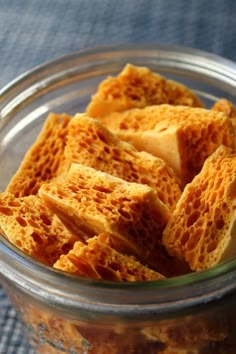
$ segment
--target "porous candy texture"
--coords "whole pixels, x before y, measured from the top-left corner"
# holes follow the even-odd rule
[[[92,98],[88,106],[86,111],[90,117],[98,118],[114,112],[118,112],[137,107],[138,108],[142,108],[150,105],[154,105],[166,103],[173,105],[183,105],[195,107],[202,107],[203,105],[199,98],[189,89],[183,85],[174,81],[168,80],[160,75],[153,72],[149,69],[145,67],[140,67],[129,64],[127,64],[117,77],[109,77],[100,84],[96,93]]]
[[[165,160],[173,169],[179,177],[183,186],[191,181],[196,174],[199,173],[206,158],[212,154],[221,144],[233,148],[235,147],[235,133],[233,129],[232,120],[224,113],[218,110],[210,110],[202,108],[196,108],[181,106],[173,106],[165,104],[139,109],[133,109],[122,112],[112,114],[101,119],[104,125],[115,132],[123,140],[127,141],[135,146],[137,150],[143,150]]]
[[[211,108],[213,110],[225,113],[228,117],[232,117],[231,118],[236,116],[236,110],[232,102],[224,98],[222,98],[215,102]]]
[[[236,254],[235,222],[236,218],[236,154],[229,148],[221,146],[206,161],[201,172],[194,179],[191,183],[187,185],[163,233],[163,242],[169,253],[187,261],[193,271],[199,270],[208,268]]]
[[[189,270],[186,261],[193,270],[201,269],[194,257],[195,243],[199,245],[197,238],[201,239],[203,254],[198,254],[199,261],[204,269],[233,254],[235,246],[231,235],[233,228],[235,213],[226,199],[222,201],[222,208],[231,215],[227,230],[225,219],[223,227],[218,219],[223,218],[219,211],[217,188],[227,177],[227,172],[221,171],[222,176],[218,178],[220,169],[215,170],[216,164],[204,173],[217,148],[222,145],[217,151],[229,151],[226,147],[235,149],[235,108],[229,100],[221,99],[209,110],[203,108],[203,104],[189,89],[178,83],[168,80],[146,68],[138,67],[128,64],[116,78],[108,78],[102,82],[87,109],[87,113],[76,115],[72,118],[66,114],[49,114],[40,133],[7,187],[7,192],[0,195],[2,203],[0,221],[1,232],[22,250],[47,264],[53,265],[60,256],[73,251],[73,245],[77,241],[76,255],[80,245],[81,250],[90,249],[87,239],[92,238],[99,247],[110,248],[120,256],[134,255],[144,265],[148,265],[166,276],[181,274]],[[210,210],[218,210],[213,216],[209,214],[209,219],[205,225],[200,217],[208,215],[201,203],[206,204],[206,193],[212,194]],[[179,243],[180,223],[172,222],[180,212],[187,214],[184,236]],[[198,218],[201,219],[204,237],[195,237]],[[211,230],[220,229],[225,230],[216,238],[211,237]],[[231,151],[227,170],[232,167],[234,156]],[[202,181],[206,182],[210,178],[214,179],[209,190]],[[172,231],[168,231],[170,225],[177,230],[173,239]],[[203,257],[209,252],[209,262]],[[214,218],[217,214],[218,221],[214,224]],[[41,202],[37,196],[40,190]],[[227,190],[227,182],[222,184]],[[194,203],[194,213],[190,211]],[[101,233],[111,237],[101,237]],[[202,189],[195,193],[196,187]],[[91,118],[88,114],[100,119]],[[163,244],[163,229],[165,235]],[[52,226],[50,231],[47,224]],[[128,259],[131,263],[135,259]]]
[[[6,192],[0,194],[0,232],[19,249],[36,259],[59,270],[84,277],[100,280],[128,282],[160,279],[210,267],[223,260],[236,254],[235,230],[236,160],[232,127],[236,128],[235,119],[235,109],[229,100],[219,100],[210,110],[204,110],[201,102],[189,89],[178,83],[166,79],[146,68],[127,65],[118,77],[105,80],[99,87],[84,115],[79,114],[72,118],[66,115],[49,114],[41,132],[9,184]],[[38,340],[37,353],[55,354],[59,351],[96,354],[151,353],[173,354],[236,353],[227,348],[235,348],[234,339],[235,315],[214,314],[212,321],[206,311],[206,317],[182,315],[178,320],[166,319],[157,326],[147,323],[147,328],[133,327],[119,322],[114,325],[97,326],[97,322],[80,319],[75,323],[55,313],[47,313],[46,307],[41,309],[18,298],[14,301],[25,312],[24,319],[34,333],[34,344]],[[157,154],[161,146],[166,152],[165,157],[172,156],[172,161]],[[119,139],[128,140],[132,145]],[[183,188],[182,197],[179,186]],[[88,116],[97,117],[99,121]]]
[[[78,114],[72,118],[68,128],[67,143],[65,149],[65,161],[76,162],[113,175],[129,182],[134,182],[148,185],[155,189],[160,200],[171,210],[173,210],[180,196],[181,192],[178,179],[172,169],[163,160],[145,152],[138,152],[132,145],[122,141],[114,134],[113,134],[97,120],[91,118],[84,114]]]
[[[81,230],[92,237],[104,232],[112,233],[119,238],[121,244],[127,245],[132,251],[135,256],[161,273],[166,275],[173,266],[170,259],[162,246],[162,233],[170,215],[168,208],[159,200],[155,191],[149,186],[135,183],[131,183],[111,175],[80,164],[72,164],[64,183],[52,182],[42,185],[39,191],[40,197],[49,208],[60,217],[67,227],[74,231]],[[177,272],[177,268],[173,268],[172,271]]]
[[[17,197],[32,195],[36,195],[41,184],[46,181],[61,175],[64,171],[64,149],[66,141],[67,129],[70,118],[67,114],[59,114],[50,113],[45,122],[42,130],[33,144],[26,154],[18,170],[9,183],[7,187],[6,191],[13,194]]]
[[[152,270],[138,262],[134,257],[123,255],[112,248],[106,242],[106,238],[112,237],[112,235],[107,234],[101,235],[88,239],[86,245],[76,242],[72,250],[66,255],[61,256],[59,260],[54,265],[55,268],[69,272],[74,274],[93,279],[100,279],[114,281],[136,281],[159,280],[165,278],[161,274]]]
[[[223,98],[221,99],[220,99],[213,105],[211,109],[215,111],[222,112],[227,115],[231,119],[234,129],[236,129],[236,109],[231,101]]]
[[[38,197],[34,195],[25,197],[16,198],[11,194],[6,192],[4,193],[0,193],[0,227],[1,231],[9,241],[22,251],[36,259],[48,265],[52,266],[61,254],[65,254],[72,248],[74,244],[79,238],[65,227],[55,214],[54,214],[42,203]]]

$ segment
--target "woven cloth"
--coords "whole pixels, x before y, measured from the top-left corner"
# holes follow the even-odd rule
[[[46,61],[73,51],[94,46],[125,43],[164,43],[196,48],[208,51],[236,61],[236,48],[235,44],[236,34],[235,16],[236,12],[236,0],[217,0],[213,1],[197,0],[91,0],[0,0],[0,88],[22,73]],[[28,344],[21,325],[3,290],[0,287],[0,354],[33,354],[32,350]]]
[[[165,43],[193,47],[222,55],[236,61],[236,48],[235,44],[236,34],[235,18],[236,10],[236,2],[232,0],[197,1],[193,0],[93,0],[86,1],[81,0],[0,0],[0,46],[1,50],[0,59],[0,87],[23,72],[49,59],[83,48],[107,44],[148,42]]]

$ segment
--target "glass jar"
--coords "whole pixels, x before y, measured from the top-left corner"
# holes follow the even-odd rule
[[[236,257],[207,270],[177,277],[152,282],[116,283],[84,279],[55,270],[41,264],[14,247],[4,237],[0,235],[0,274],[5,288],[14,306],[22,319],[27,331],[29,340],[38,353],[102,354],[232,354],[236,354]],[[20,77],[4,88],[0,94],[1,104],[0,137],[0,190],[4,190],[26,152],[40,130],[47,114],[52,111],[58,113],[66,112],[72,115],[78,112],[83,112],[98,84],[109,75],[116,75],[128,63],[148,67],[166,77],[181,82],[197,93],[208,108],[220,98],[224,97],[236,103],[236,65],[231,61],[197,50],[161,45],[121,45],[77,52],[42,65]]]

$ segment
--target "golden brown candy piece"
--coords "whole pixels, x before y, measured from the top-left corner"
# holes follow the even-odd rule
[[[213,105],[211,109],[215,111],[223,112],[225,114],[231,119],[233,127],[236,133],[236,108],[231,101],[223,98],[221,99],[220,99]]]
[[[214,104],[211,108],[212,110],[222,112],[228,116],[230,118],[236,118],[236,109],[232,102],[224,98],[222,98],[220,99],[214,103]]]
[[[81,230],[92,237],[104,232],[113,234],[122,246],[129,251],[145,264],[149,265],[159,272],[165,275],[170,271],[175,272],[179,270],[171,264],[171,259],[165,251],[161,243],[162,233],[170,215],[168,208],[161,202],[152,188],[147,185],[143,185],[135,183],[130,183],[106,173],[78,164],[72,164],[64,183],[52,182],[42,185],[39,191],[40,196],[44,202],[52,211],[58,215],[68,228],[74,231]]]
[[[47,118],[41,131],[37,138],[31,147],[27,152],[18,170],[11,180],[6,190],[6,191],[11,193],[18,197],[38,194],[37,193],[39,188],[42,183],[55,177],[64,172],[62,168],[64,165],[64,158],[63,154],[66,141],[67,128],[70,118],[67,114],[59,114],[50,113]]]
[[[79,238],[67,229],[58,218],[42,203],[38,197],[33,195],[31,196],[16,198],[11,194],[6,192],[0,194],[0,227],[4,235],[8,240],[22,251],[48,265],[53,265],[60,256],[60,255],[68,252]]]
[[[140,67],[129,64],[127,64],[117,77],[109,77],[100,84],[96,93],[92,98],[90,103],[87,108],[87,112],[91,117],[98,118],[102,117],[113,112],[118,112],[137,107],[137,108],[141,108],[152,105],[156,105],[166,103],[173,105],[185,105],[195,107],[202,107],[203,105],[199,98],[190,90],[182,84],[167,79],[153,72],[149,69],[145,67]]]
[[[122,139],[127,141],[135,146],[137,150],[143,150],[163,159],[168,163],[180,178],[183,186],[191,180],[200,171],[205,159],[213,153],[220,144],[235,148],[235,134],[233,129],[231,120],[224,113],[202,108],[196,108],[180,106],[162,105],[158,106],[153,106],[142,109],[132,109],[124,112],[114,113],[108,116],[102,118],[103,124],[113,131]]]
[[[66,255],[61,256],[59,260],[54,264],[54,268],[92,279],[99,279],[115,281],[138,281],[157,280],[165,278],[159,273],[154,271],[143,265],[131,256],[123,255],[112,248],[105,242],[104,237],[107,238],[112,237],[112,235],[102,235],[102,234],[87,240],[87,244],[84,244],[78,241],[74,245],[73,249]]]
[[[194,179],[191,183],[186,186],[168,223],[164,231],[163,242],[169,253],[174,256],[187,261],[191,269],[195,271],[208,268],[218,263],[235,255],[236,253],[235,221],[236,217],[236,154],[231,149],[221,146],[207,159],[200,173]]]
[[[96,93],[92,98],[90,103],[87,108],[87,112],[91,117],[98,118],[102,117],[113,112],[120,112],[134,107],[141,108],[148,106],[166,103],[173,105],[184,105],[194,107],[202,107],[203,105],[199,98],[185,86],[177,82],[167,79],[145,67],[140,67],[129,64],[127,64],[117,77],[109,77],[101,82]]]
[[[67,144],[65,150],[65,156],[68,167],[73,161],[113,175],[129,182],[134,182],[143,184],[147,184],[152,187],[156,191],[159,198],[170,210],[173,210],[181,193],[178,180],[172,169],[161,159],[144,152],[139,152],[131,145],[122,141],[113,134],[97,120],[88,117],[84,114],[78,114],[72,118],[68,128]]]

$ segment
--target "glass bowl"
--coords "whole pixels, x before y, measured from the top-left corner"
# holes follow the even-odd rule
[[[154,282],[118,283],[88,280],[61,273],[41,264],[14,247],[4,237],[0,235],[0,274],[5,288],[13,304],[23,321],[30,341],[37,353],[128,354],[148,353],[177,354],[205,354],[236,354],[236,259],[235,257],[208,270]],[[26,152],[39,132],[46,117],[49,112],[73,114],[84,111],[99,83],[109,75],[116,75],[128,63],[148,67],[166,77],[185,84],[199,96],[208,108],[222,96],[236,103],[236,64],[223,58],[197,50],[178,47],[152,44],[148,45],[124,45],[91,49],[70,54],[40,66],[13,81],[0,92],[1,117],[0,122],[0,190],[4,190]]]

